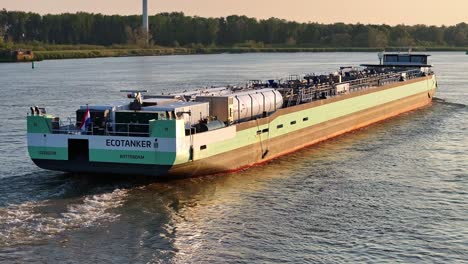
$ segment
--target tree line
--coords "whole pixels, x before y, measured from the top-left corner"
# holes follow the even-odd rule
[[[265,19],[259,19],[236,15],[217,18],[206,18],[194,16],[187,16],[182,13],[162,13],[149,17],[149,34],[150,44],[175,47],[196,45],[229,47],[243,45],[261,47],[265,45],[272,46],[327,47],[367,47],[374,48],[420,46],[425,47],[468,47],[468,24],[462,23],[453,26],[399,25],[394,26],[384,25],[373,25],[336,23],[332,24],[308,23],[299,23],[275,18]],[[146,37],[141,29],[141,16],[137,15],[124,16],[95,14],[81,12],[77,13],[53,14],[42,15],[30,12],[8,11],[4,9],[0,11],[0,44],[8,42],[19,43],[26,43],[37,42],[48,44],[77,44],[100,45],[106,46],[116,44],[146,44]]]

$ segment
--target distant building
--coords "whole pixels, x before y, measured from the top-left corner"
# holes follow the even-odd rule
[[[21,50],[15,50],[17,51],[13,51],[12,54],[14,60],[19,62],[20,61],[33,61],[34,59],[34,53],[30,50],[23,51]]]
[[[20,49],[18,50],[10,51],[6,50],[0,51],[0,61],[7,62],[21,62],[34,61],[35,59],[34,53],[30,50],[26,50],[24,51]]]

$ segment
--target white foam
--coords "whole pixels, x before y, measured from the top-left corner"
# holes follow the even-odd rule
[[[96,195],[85,198],[82,204],[73,204],[68,206],[68,211],[62,214],[63,218],[61,219],[64,225],[76,227],[88,227],[103,221],[113,221],[119,217],[120,215],[113,213],[106,212],[107,210],[117,208],[122,205],[127,194],[127,190],[121,190],[117,189],[113,193]]]
[[[121,206],[125,201],[129,190],[116,189],[111,193],[100,194],[85,197],[80,201],[76,203],[70,204],[66,207],[66,211],[53,216],[48,216],[44,213],[41,213],[41,208],[54,207],[54,200],[35,202],[28,202],[17,205],[9,205],[8,207],[0,208],[0,245],[8,246],[29,243],[51,237],[66,230],[90,227],[114,221],[121,215],[109,211]]]

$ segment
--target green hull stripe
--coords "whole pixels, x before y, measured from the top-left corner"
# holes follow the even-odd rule
[[[159,152],[137,151],[113,150],[106,150],[90,149],[89,153],[89,157],[90,161],[95,162],[102,162],[125,163],[137,164],[164,165],[173,165],[176,161],[176,152]]]
[[[29,154],[32,159],[39,159],[58,160],[68,160],[68,149],[66,148],[50,147],[41,147],[29,146],[28,148]]]
[[[158,152],[136,151],[105,150],[95,150],[91,149],[89,152],[89,160],[93,162],[111,162],[124,163],[157,165],[172,165],[176,163],[183,163],[188,161],[188,156],[177,162],[175,152]],[[68,160],[68,148],[46,147],[40,147],[30,146],[28,148],[29,154],[32,159],[59,160]]]

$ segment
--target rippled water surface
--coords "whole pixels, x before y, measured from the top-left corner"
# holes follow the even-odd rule
[[[2,111],[2,124],[0,128],[0,263],[278,263],[293,262],[297,263],[402,262],[462,263],[468,259],[468,57],[462,53],[434,53],[432,58],[439,81],[438,99],[431,106],[373,125],[239,173],[165,182],[153,182],[142,179],[68,175],[39,169],[28,159],[25,136],[25,117],[30,105],[46,105],[48,112],[64,116],[72,115],[78,105],[121,99],[120,89],[147,89],[154,92],[180,91],[194,87],[237,83],[252,79],[276,78],[298,73],[333,71],[343,65],[376,62],[377,56],[373,53],[297,53],[293,54],[253,54],[115,58],[51,61],[38,62],[34,71],[29,64],[0,64],[0,104]]]

